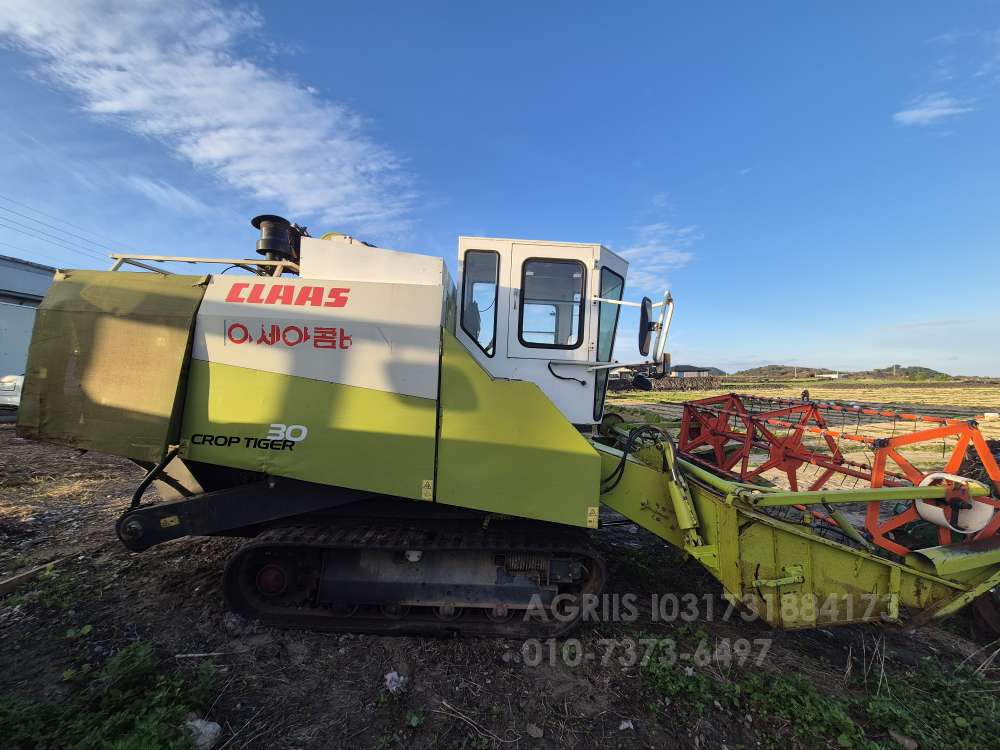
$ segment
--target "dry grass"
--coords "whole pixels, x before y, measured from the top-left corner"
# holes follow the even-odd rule
[[[799,398],[803,389],[808,388],[811,398],[819,400],[953,407],[995,412],[1000,411],[1000,384],[971,384],[964,386],[942,383],[915,383],[897,384],[874,381],[841,382],[837,385],[823,385],[821,381],[805,381],[762,383],[727,381],[718,390],[682,392],[630,392],[608,395],[615,400],[622,398],[650,402],[677,403],[731,392],[752,393],[757,395],[784,398]]]

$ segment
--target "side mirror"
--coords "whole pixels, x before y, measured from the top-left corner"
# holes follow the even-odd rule
[[[638,347],[640,354],[644,357],[648,355],[650,347],[652,334],[652,326],[655,326],[652,320],[652,300],[648,297],[643,297],[641,304],[640,317],[638,336]]]

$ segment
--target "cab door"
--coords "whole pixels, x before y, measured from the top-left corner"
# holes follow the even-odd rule
[[[613,356],[613,350],[622,306],[607,302],[597,302],[601,299],[621,301],[623,297],[628,265],[626,261],[613,253],[602,248],[595,269],[593,282],[595,315],[593,325],[595,336],[594,360],[603,363],[611,363]],[[610,369],[600,369],[595,371],[593,419],[596,423],[602,419]]]
[[[591,312],[589,302],[591,294],[595,256],[595,246],[563,246],[544,243],[514,243],[511,252],[509,288],[510,298],[510,313],[508,329],[508,357],[515,358],[550,360],[591,360],[594,352],[590,328]]]

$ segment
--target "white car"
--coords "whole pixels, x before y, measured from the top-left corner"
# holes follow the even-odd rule
[[[11,407],[16,408],[19,406],[24,378],[23,375],[7,375],[0,377],[0,407]]]

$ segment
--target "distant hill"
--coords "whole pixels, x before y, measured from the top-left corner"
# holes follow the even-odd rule
[[[750,377],[761,377],[775,379],[786,379],[796,377],[811,377],[817,374],[835,372],[831,369],[783,365],[768,365],[766,366],[756,367],[734,373],[736,375]]]
[[[933,369],[921,366],[909,366],[891,365],[887,367],[856,373],[857,375],[865,377],[915,380],[941,380],[950,379],[949,375]]]
[[[782,365],[768,365],[735,372],[735,376],[772,379],[808,378],[821,374],[839,372],[844,376],[883,379],[914,380],[950,380],[951,376],[931,368],[920,366],[911,366],[891,365],[887,367],[855,372],[851,372],[842,370],[838,371],[822,368]]]

